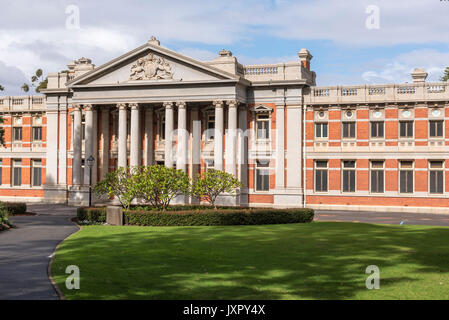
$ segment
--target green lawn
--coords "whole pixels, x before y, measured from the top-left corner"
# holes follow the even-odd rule
[[[417,226],[395,226],[347,223],[316,222],[309,224],[250,226],[203,227],[121,227],[87,226],[64,242],[57,252],[52,270],[56,281],[68,299],[449,299],[449,228]],[[79,265],[81,275],[80,290],[66,290],[65,285],[65,268],[69,265]],[[365,286],[366,277],[365,270],[368,265],[378,265],[381,277],[379,290],[367,290]]]

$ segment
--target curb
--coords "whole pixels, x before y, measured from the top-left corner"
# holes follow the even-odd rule
[[[55,291],[58,295],[60,300],[66,300],[66,298],[62,291],[57,285],[53,277],[51,270],[55,256],[56,252],[60,246],[67,238],[80,231],[81,227],[70,219],[74,218],[70,216],[68,220],[72,223],[77,227],[78,227],[78,230],[72,233],[58,243],[53,252],[50,256],[50,260],[47,267],[47,273],[49,280],[51,283]]]

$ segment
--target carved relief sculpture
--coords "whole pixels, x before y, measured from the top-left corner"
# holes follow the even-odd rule
[[[155,57],[151,52],[145,57],[139,58],[135,64],[131,67],[130,80],[146,80],[169,79],[173,79],[173,75],[172,73],[170,64],[165,61],[163,57]]]

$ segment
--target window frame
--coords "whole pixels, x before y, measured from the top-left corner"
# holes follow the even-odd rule
[[[41,142],[43,141],[42,138],[43,131],[42,126],[33,126],[32,129],[32,141],[35,142]],[[40,132],[40,138],[38,139],[35,138],[35,130],[37,129],[41,129],[37,131]]]
[[[325,193],[329,192],[329,161],[327,160],[315,160],[314,163],[314,192],[317,193]],[[326,173],[326,190],[322,190],[322,188],[319,190],[317,190],[317,172],[320,171],[325,171]],[[324,162],[326,163],[326,167],[319,167],[316,165],[320,162]],[[322,176],[321,178],[321,182],[323,182]]]
[[[215,139],[215,130],[216,124],[215,113],[208,112],[205,116],[205,141],[208,142],[213,142]],[[209,128],[209,124],[210,124],[213,123],[213,128]]]
[[[428,160],[428,194],[433,196],[444,195],[445,193],[445,161],[443,160]],[[431,192],[431,174],[432,170],[434,172],[441,172],[442,176],[442,192]],[[441,167],[439,168],[432,168],[431,162],[441,162]],[[437,189],[437,182],[435,188]]]
[[[444,120],[436,119],[430,119],[428,125],[428,135],[429,139],[443,139],[444,137]],[[436,124],[441,123],[441,135],[436,135],[432,136],[431,133],[431,127],[434,122]],[[435,134],[437,134],[438,130],[438,126],[436,126],[435,129]]]
[[[266,193],[270,192],[270,160],[268,159],[256,159],[254,165],[254,191],[260,193]],[[258,172],[263,170],[268,172],[269,173],[265,176],[268,176],[268,180],[267,185],[268,183],[268,188],[267,190],[261,189],[263,190],[258,189],[258,179],[259,175]],[[267,162],[267,165],[260,166],[260,161]],[[265,175],[261,175],[259,176],[263,176]]]
[[[357,190],[357,161],[355,160],[342,160],[341,163],[341,172],[342,170],[341,179],[341,192],[344,193],[355,193]],[[355,173],[354,174],[354,191],[348,190],[350,191],[345,191],[344,188],[344,172],[346,171]],[[345,167],[345,162],[354,162],[354,167]],[[351,179],[350,177],[349,179],[349,189],[351,189],[350,183]]]
[[[399,129],[398,135],[399,139],[413,139],[415,134],[414,129],[415,129],[414,122],[413,120],[400,120],[399,122],[398,131]],[[405,130],[406,135],[404,136],[400,135],[402,134],[402,125],[405,124],[406,126]],[[411,136],[408,135],[409,131],[408,125],[411,124]]]
[[[22,142],[23,140],[23,127],[21,126],[13,126],[12,129],[12,141],[15,142]],[[17,139],[16,134],[16,128],[20,134],[20,139]]]
[[[341,131],[342,139],[343,140],[355,140],[356,138],[357,133],[356,128],[356,121],[342,121]],[[348,131],[349,135],[350,136],[346,137],[344,135],[345,128],[345,125],[349,125]],[[351,125],[353,125],[354,129],[354,136],[351,136]]]
[[[23,168],[23,166],[22,168],[23,163],[22,159],[11,159],[11,187],[20,187],[22,186]],[[16,170],[14,169],[21,169],[19,170],[20,174],[20,183],[16,185],[15,182],[16,174]],[[17,165],[16,162],[20,162],[21,163]]]
[[[314,131],[314,133],[315,139],[322,140],[327,140],[329,136],[329,126],[328,122],[324,122],[320,121],[319,122],[315,122]],[[323,128],[324,124],[326,127],[326,136],[323,136]],[[320,126],[320,130],[319,131],[321,135],[322,136],[318,136],[318,126]]]
[[[376,121],[372,120],[370,122],[370,139],[376,139],[381,140],[385,139],[385,121],[383,120]],[[376,131],[378,134],[379,129],[377,125],[382,124],[382,136],[373,136],[373,124],[376,124]]]
[[[255,114],[255,117],[254,126],[256,142],[269,142],[271,139],[271,113],[267,111],[265,112],[259,112]],[[259,138],[259,134],[258,124],[260,123],[266,123],[267,125],[266,132],[268,137],[264,138]],[[265,118],[260,118],[260,117],[264,117]]]
[[[413,194],[415,190],[415,161],[411,160],[399,160],[398,167],[398,193],[403,194]],[[402,191],[401,176],[401,172],[411,172],[412,182],[412,191],[410,192],[406,191],[404,192]],[[411,162],[412,164],[411,168],[407,167],[403,167],[403,162]],[[408,176],[406,176],[407,181],[405,186],[407,190],[408,188]]]
[[[385,160],[370,160],[369,169],[369,190],[370,194],[384,194],[385,192]],[[377,191],[373,191],[372,184],[372,172],[374,171],[381,171],[382,173],[382,192]],[[382,162],[382,168],[378,168],[373,166],[374,162]],[[376,178],[377,178],[378,181],[378,175]]]
[[[31,162],[31,179],[30,183],[32,188],[38,188],[42,187],[42,160],[40,159],[32,159]],[[39,169],[40,173],[39,172],[40,177],[40,181],[38,185],[35,185],[35,170],[33,169]]]

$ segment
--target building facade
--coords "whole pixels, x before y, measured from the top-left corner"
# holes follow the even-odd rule
[[[80,205],[87,204],[89,183],[93,184],[105,177],[106,173],[120,167],[159,164],[183,170],[193,179],[200,173],[213,167],[236,175],[243,185],[236,196],[222,195],[220,203],[249,206],[284,207],[307,207],[327,209],[376,210],[449,213],[449,100],[448,83],[426,83],[426,72],[417,68],[412,75],[414,83],[387,85],[316,87],[315,74],[310,67],[312,57],[306,49],[300,49],[297,61],[267,65],[242,65],[228,50],[222,50],[214,61],[200,62],[162,47],[153,37],[148,43],[96,68],[89,59],[83,58],[68,64],[68,72],[49,74],[44,97],[0,97],[0,111],[3,117],[6,143],[0,152],[1,172],[0,199],[8,200],[59,202]],[[94,159],[91,178],[87,160],[91,155]],[[191,199],[177,199],[189,203]]]

